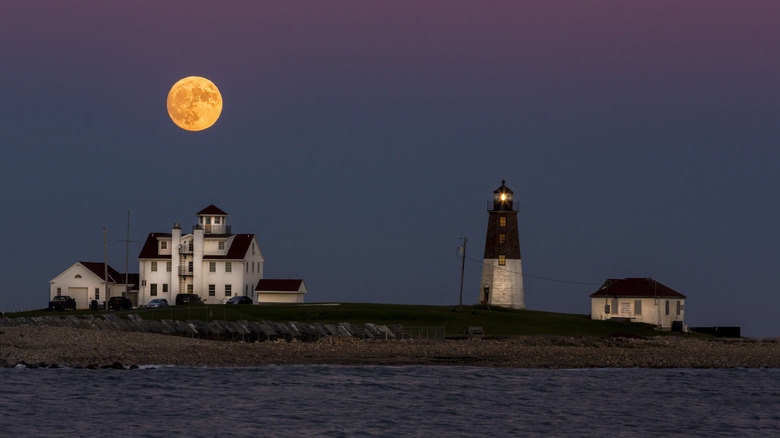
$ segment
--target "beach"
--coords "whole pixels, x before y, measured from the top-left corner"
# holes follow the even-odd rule
[[[673,336],[658,336],[649,338],[532,336],[434,341],[428,340],[361,340],[345,337],[327,337],[315,342],[286,341],[250,342],[217,341],[148,333],[31,325],[0,328],[0,366],[59,367],[123,367],[157,365],[200,367],[250,367],[274,365],[378,365],[389,366],[412,365],[441,365],[528,368],[622,368],[626,367],[657,368],[780,368],[780,341],[776,338],[761,339],[741,338],[734,339]]]

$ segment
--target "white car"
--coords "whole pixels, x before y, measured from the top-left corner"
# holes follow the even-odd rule
[[[156,308],[166,307],[170,306],[166,299],[153,299],[147,303],[146,307],[149,308]]]

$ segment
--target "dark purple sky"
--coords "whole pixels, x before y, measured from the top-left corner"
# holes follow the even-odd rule
[[[229,213],[234,232],[256,234],[266,257],[266,277],[303,278],[310,290],[306,300],[457,304],[461,261],[454,254],[462,236],[469,237],[464,303],[476,302],[487,219],[486,202],[504,178],[520,203],[519,221],[527,304],[530,309],[588,314],[589,296],[606,278],[651,277],[688,296],[685,321],[690,325],[739,325],[747,336],[780,336],[775,310],[780,304],[777,284],[780,164],[780,5],[775,1],[549,1],[237,2],[167,1],[151,7],[99,1],[11,1],[0,10],[0,129],[2,146],[0,202],[7,224],[2,232],[0,311],[45,307],[49,280],[77,261],[102,261],[104,225],[109,230],[109,264],[124,271],[127,210],[132,210],[131,240],[143,240],[149,232],[168,232],[175,221],[191,226],[195,213],[212,202]],[[222,117],[211,129],[195,133],[179,130],[168,118],[164,100],[174,81],[191,74],[207,77],[219,87],[225,101]],[[140,244],[130,245],[132,272]]]

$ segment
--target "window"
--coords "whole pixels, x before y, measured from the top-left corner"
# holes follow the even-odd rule
[[[191,284],[187,284],[187,293],[191,294],[192,292],[193,294],[193,285]]]
[[[501,216],[500,218],[499,216],[499,226],[502,227],[506,227],[506,218],[505,216]]]
[[[150,284],[150,296],[157,296],[157,284]]]
[[[209,272],[216,272],[216,262],[209,262]]]
[[[232,296],[232,285],[228,284],[226,285],[225,286],[225,296],[228,297]]]
[[[74,279],[80,279],[83,277],[79,274],[76,274],[74,277]]]
[[[245,270],[247,274],[249,271],[249,266],[248,262],[245,262]]]
[[[501,266],[505,266],[506,264],[506,256],[502,254],[498,256],[498,265]]]
[[[218,249],[220,250],[224,250],[225,248],[225,243],[224,241],[220,241],[219,243],[218,241]]]
[[[635,300],[634,305],[634,315],[641,315],[642,313],[642,301],[640,300]]]
[[[146,286],[146,280],[142,280],[142,284],[140,285],[145,286]]]
[[[504,233],[500,233],[498,237],[498,243],[500,244],[504,244],[506,241],[506,234]]]
[[[167,293],[169,292],[168,288],[168,284],[166,283],[167,284],[162,284],[162,291],[163,293]]]
[[[665,314],[667,315],[669,314],[670,304],[669,300],[666,300],[665,303]]]
[[[206,224],[211,224],[211,217],[207,217],[206,220]]]
[[[208,295],[211,296],[215,296],[215,286],[214,284],[210,284],[209,286],[208,284]]]
[[[681,313],[682,308],[681,301],[678,300],[677,302],[677,306],[676,313],[678,315],[682,314]]]
[[[605,311],[604,309],[605,314],[610,314],[610,306],[609,304],[605,304]]]
[[[166,264],[166,272],[171,272],[172,270],[172,263],[171,261],[167,261]]]
[[[252,272],[253,274],[255,269],[255,265],[254,261],[251,263],[252,267]]]
[[[232,271],[232,263],[230,262],[226,262],[225,265],[225,272],[227,273],[231,273]]]
[[[618,300],[611,300],[611,314],[618,314],[619,309],[618,306]]]
[[[214,224],[220,224],[220,217],[215,217],[214,220]]]
[[[249,288],[248,285],[245,285],[245,295],[249,295],[249,291],[248,293]]]
[[[167,243],[169,242],[165,241],[161,241],[161,249],[167,249]]]
[[[56,296],[57,294],[57,296],[61,296],[61,288],[57,288]]]
[[[98,300],[100,299],[100,290],[99,288],[95,288],[95,299]]]
[[[193,252],[194,248],[194,245],[193,241],[189,241],[189,245],[188,246],[189,252]]]
[[[157,263],[156,261],[152,261],[151,264],[151,272],[157,272]]]
[[[191,273],[193,272],[193,262],[191,261],[189,262],[188,263],[188,272]]]

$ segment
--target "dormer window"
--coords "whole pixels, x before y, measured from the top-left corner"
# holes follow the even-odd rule
[[[223,241],[219,241],[218,244],[218,249],[220,250],[224,250],[225,248],[225,242]]]

